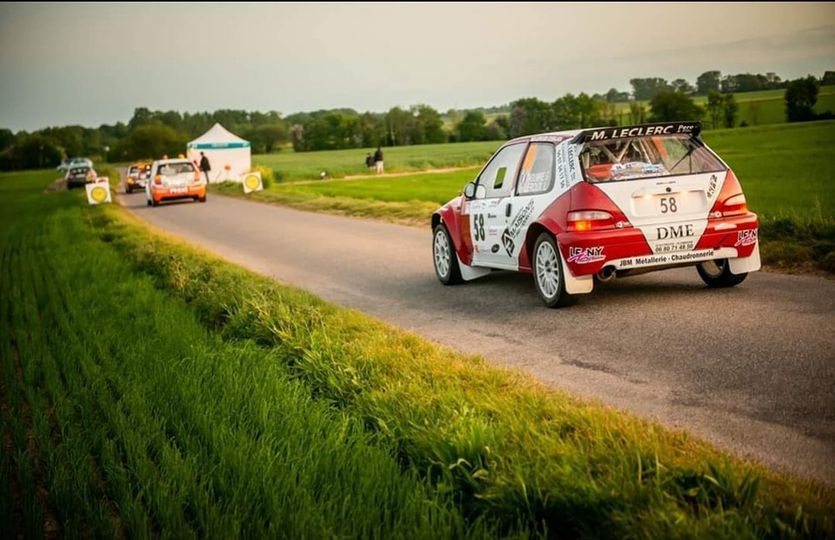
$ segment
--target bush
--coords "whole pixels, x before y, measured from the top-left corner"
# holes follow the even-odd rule
[[[274,182],[273,171],[265,166],[256,165],[251,168],[251,172],[259,172],[261,176],[262,182],[264,188],[268,188]]]
[[[835,251],[830,251],[827,255],[822,258],[818,263],[819,268],[823,270],[831,273],[835,273]]]
[[[779,266],[791,266],[802,265],[812,262],[825,271],[835,272],[835,220],[818,216],[805,218],[795,217],[762,217],[760,223],[761,255],[763,263]]]
[[[764,242],[761,257],[764,264],[779,266],[794,266],[810,262],[814,259],[814,253],[810,248],[791,241],[781,241],[776,241]]]
[[[813,109],[817,101],[818,91],[818,85],[817,81],[814,77],[810,76],[805,78],[795,80],[788,83],[785,94],[786,112],[786,118],[788,122],[798,122],[815,120],[816,116]]]
[[[702,116],[704,111],[688,96],[679,92],[671,91],[661,91],[654,96],[650,102],[651,110],[650,122],[659,122],[688,121],[699,120]]]

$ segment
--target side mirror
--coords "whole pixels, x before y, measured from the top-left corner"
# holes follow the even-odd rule
[[[465,186],[464,193],[466,198],[471,199],[475,196],[476,189],[476,185],[474,182],[470,182]]]

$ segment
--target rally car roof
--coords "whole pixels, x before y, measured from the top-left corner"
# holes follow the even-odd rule
[[[609,127],[600,127],[581,130],[570,130],[529,135],[518,137],[507,142],[506,144],[521,142],[548,142],[559,143],[569,139],[576,144],[592,141],[599,141],[657,135],[687,134],[697,138],[701,130],[701,122],[665,122]]]

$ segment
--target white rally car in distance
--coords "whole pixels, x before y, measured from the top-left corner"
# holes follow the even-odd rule
[[[700,276],[709,287],[731,287],[743,282],[748,273],[760,269],[757,216],[748,211],[742,188],[732,170],[700,139],[700,123],[677,122],[550,133],[517,138],[504,144],[460,195],[436,211],[432,216],[434,265],[438,279],[445,285],[475,279],[497,269],[533,273],[536,290],[547,307],[569,305],[576,295],[591,293],[595,276],[602,280],[682,266],[696,266]]]

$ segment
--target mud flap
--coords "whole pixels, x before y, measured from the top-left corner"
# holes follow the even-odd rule
[[[491,270],[487,268],[470,266],[463,263],[456,253],[458,261],[462,279],[465,281],[471,281],[489,274]]]
[[[575,277],[571,273],[563,256],[561,249],[557,249],[562,263],[563,277],[565,284],[565,291],[569,294],[587,294],[592,292],[594,282],[593,281],[593,275]]]
[[[749,257],[739,258],[732,258],[728,259],[730,272],[736,275],[743,274],[760,270],[761,264],[759,249],[759,242],[757,242],[753,251]]]

